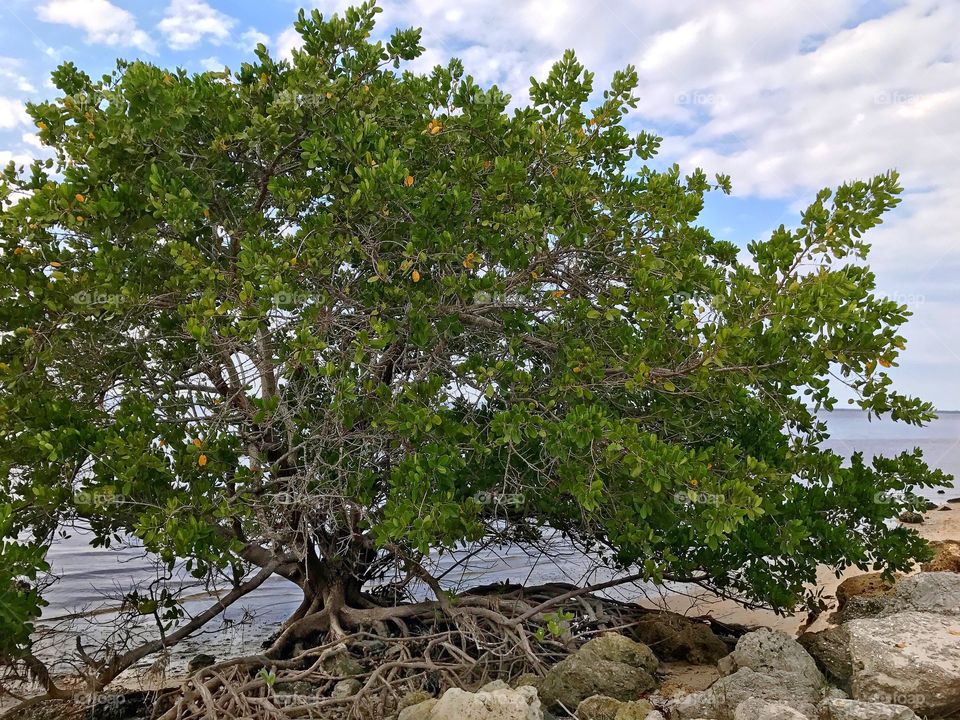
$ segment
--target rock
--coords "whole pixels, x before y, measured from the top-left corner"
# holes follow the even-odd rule
[[[848,687],[853,670],[849,652],[849,634],[845,624],[822,631],[805,633],[798,638],[799,642],[816,661],[830,679],[844,687]]]
[[[826,699],[820,706],[820,720],[919,720],[918,716],[909,708],[901,705],[894,705],[879,703],[873,703],[844,699]]]
[[[432,711],[439,701],[434,698],[430,698],[421,702],[410,705],[400,710],[397,720],[430,720],[432,716]]]
[[[944,505],[940,507],[939,506],[938,511],[952,511],[952,508],[948,505]]]
[[[833,615],[831,619],[834,623],[841,624],[855,619],[887,616],[901,611],[911,611],[953,615],[960,614],[960,574],[949,572],[926,572],[902,578],[894,585],[893,589],[884,595],[871,597],[855,597],[850,599],[842,611]]]
[[[648,714],[645,720],[666,720],[666,719],[661,712],[654,710]]]
[[[607,696],[597,695],[585,699],[579,704],[576,710],[576,717],[580,720],[647,720],[648,716],[653,710],[652,705],[645,700],[624,702]]]
[[[429,720],[543,720],[543,713],[536,689],[528,685],[517,689],[499,688],[489,691],[468,692],[457,688],[449,688],[439,700],[432,705],[428,716]],[[411,716],[404,717],[402,715],[398,720],[414,720]],[[407,708],[404,713],[421,706],[417,705],[412,708]]]
[[[495,690],[512,689],[511,686],[501,679],[496,679],[482,686],[478,691],[485,692],[491,692]]]
[[[754,700],[786,705],[797,711],[804,717],[812,719],[817,717],[816,705],[820,702],[822,695],[822,686],[813,686],[802,672],[777,671],[773,674],[759,673],[747,667],[742,667],[732,674],[722,677],[705,691],[690,694],[673,703],[670,716],[676,720],[695,720],[699,718],[730,718],[742,702]]]
[[[579,703],[576,709],[576,717],[580,720],[615,720],[618,711],[623,702],[608,696],[600,695],[595,695],[585,699]]]
[[[780,703],[768,703],[760,700],[752,699],[740,704],[736,709],[733,716],[734,720],[806,720],[806,716],[788,705]]]
[[[423,690],[414,690],[405,694],[398,703],[398,711],[402,710],[405,708],[434,699],[431,694]]]
[[[277,683],[272,687],[277,694],[286,695],[291,695],[307,697],[313,698],[317,692],[317,687],[311,683],[306,681],[296,681],[294,682],[283,682]]]
[[[816,640],[805,643],[835,680],[842,683],[853,699],[868,702],[892,703],[907,706],[920,715],[944,716],[960,710],[960,617],[928,612],[904,611],[878,617],[852,620],[840,627],[823,631]],[[914,588],[919,594],[905,593],[906,597],[921,605],[940,606],[935,598],[925,597],[919,590],[934,587],[927,583],[918,583]]]
[[[921,570],[928,572],[951,572],[956,573],[960,572],[960,542],[953,540],[947,540],[943,541],[933,541],[928,544],[935,550],[935,555],[929,562],[921,564]]]
[[[762,628],[742,636],[738,641],[734,651],[717,664],[722,675],[730,675],[743,668],[748,668],[756,672],[776,676],[783,673],[798,674],[806,684],[814,686],[824,686],[825,680],[814,660],[798,642],[784,633]]]
[[[360,681],[354,678],[350,678],[339,681],[335,684],[331,692],[331,697],[336,698],[342,698],[349,697],[356,694],[360,690],[362,686]]]
[[[938,507],[937,503],[930,500],[924,500],[924,507],[925,511],[930,511],[935,509]]]
[[[924,521],[922,514],[916,511],[906,511],[900,514],[899,519],[900,523],[915,524],[922,524]]]
[[[512,686],[515,688],[526,685],[538,688],[541,681],[541,677],[533,673],[524,673],[512,680]]]
[[[875,572],[848,578],[840,583],[836,591],[836,596],[838,603],[838,607],[841,611],[851,597],[872,597],[882,595],[889,591],[894,585],[894,581],[884,578],[883,573]]]
[[[651,648],[657,657],[663,661],[683,661],[699,665],[713,665],[722,657],[728,654],[729,648],[713,631],[709,625],[675,613],[661,612],[651,612],[630,629],[631,636]]]
[[[605,633],[592,639],[586,643],[578,650],[577,654],[621,663],[653,673],[657,670],[659,663],[656,657],[647,645],[636,642],[622,635],[615,633]]]
[[[211,666],[216,663],[216,658],[211,655],[203,653],[199,653],[190,660],[187,665],[187,672],[191,674],[203,668]]]
[[[326,658],[322,664],[323,669],[328,673],[335,676],[345,678],[360,675],[363,671],[363,667],[358,660],[352,657],[349,653],[344,650]]]
[[[540,681],[540,695],[546,707],[565,707],[572,711],[585,699],[594,695],[604,695],[623,701],[635,699],[655,686],[655,681],[649,673],[642,669],[627,664],[577,652],[553,666]]]

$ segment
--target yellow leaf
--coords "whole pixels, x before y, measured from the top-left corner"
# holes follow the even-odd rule
[[[203,213],[203,214],[205,218],[209,218],[210,216],[210,212],[208,208],[204,208]]]
[[[37,127],[42,130],[44,130],[48,127],[46,123],[42,121],[38,121],[40,122],[37,122]]]
[[[556,290],[551,293],[552,297],[556,298],[560,298],[565,294],[564,290],[557,289],[559,290]]]
[[[61,263],[56,261],[52,261],[48,264],[52,267],[57,268],[61,267]]]
[[[438,134],[441,130],[441,125],[437,124],[434,124],[431,128],[430,132],[433,136],[434,135]]]
[[[193,441],[194,446],[200,449],[202,442],[199,438],[195,438]]]
[[[416,270],[415,269],[412,273],[411,277],[414,283],[418,283],[420,281],[421,277],[420,273]]]
[[[581,367],[577,366],[573,368],[573,372],[578,375],[581,371]]]
[[[892,367],[892,363],[888,360],[884,358],[879,358],[878,362],[882,367],[887,368],[888,368]]]
[[[201,454],[198,459],[198,465],[202,467],[206,465],[207,463],[207,457],[205,454]]]
[[[75,198],[77,202],[81,203],[85,202],[86,199],[84,195],[80,193],[75,194]]]
[[[77,215],[76,217],[76,221],[79,223],[85,222],[84,221],[85,217],[81,215]]]
[[[413,176],[411,175],[407,175],[404,179],[404,186],[409,187],[413,186],[415,181]]]
[[[14,249],[14,255],[20,256],[24,251],[24,248],[19,246]]]

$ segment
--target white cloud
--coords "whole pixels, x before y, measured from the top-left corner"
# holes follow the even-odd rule
[[[21,73],[22,61],[15,58],[0,57],[0,77],[5,83],[9,83],[20,92],[27,93],[31,93],[36,92],[36,87],[32,84],[28,78]]]
[[[232,27],[236,24],[236,20],[215,9],[201,0],[172,0],[166,11],[164,18],[160,21],[157,27],[166,38],[168,44],[172,49],[181,50],[190,48],[205,40],[217,45],[229,38]]]
[[[240,40],[238,44],[241,49],[249,51],[253,49],[258,44],[262,44],[266,46],[270,46],[270,37],[266,34],[260,31],[255,28],[251,27],[240,36]]]
[[[294,28],[291,27],[281,32],[274,44],[274,51],[276,56],[283,59],[289,59],[292,55],[292,51],[301,47],[303,42],[301,37]]]
[[[45,22],[67,25],[84,31],[86,42],[118,46],[132,46],[151,53],[156,49],[153,41],[146,32],[138,28],[136,18],[129,12],[113,4],[107,0],[47,0],[38,6],[36,12],[39,19]]]
[[[23,103],[18,100],[2,96],[0,96],[0,129],[9,129],[29,124],[30,120],[25,110]]]

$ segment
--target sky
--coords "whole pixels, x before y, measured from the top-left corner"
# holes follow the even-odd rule
[[[388,36],[395,27],[422,26],[426,52],[412,67],[424,71],[457,55],[480,84],[496,84],[520,105],[526,102],[530,75],[542,78],[566,48],[574,48],[602,90],[615,70],[632,63],[638,68],[640,104],[627,122],[632,131],[651,130],[665,137],[657,163],[731,174],[734,194],[711,196],[701,219],[714,235],[744,246],[782,224],[792,226],[818,189],[897,168],[905,188],[902,204],[867,238],[874,243],[870,261],[882,293],[910,306],[915,314],[905,329],[908,347],[893,375],[899,389],[931,401],[941,410],[960,409],[960,302],[958,229],[960,225],[960,3],[956,0],[615,0],[599,3],[568,0],[383,1],[377,35]],[[278,56],[288,55],[299,40],[292,23],[301,4],[329,15],[350,3],[339,0],[4,0],[0,6],[0,164],[44,156],[23,104],[56,95],[48,75],[66,59],[95,76],[113,69],[116,57],[144,59],[159,65],[195,71],[237,69],[260,41]]]

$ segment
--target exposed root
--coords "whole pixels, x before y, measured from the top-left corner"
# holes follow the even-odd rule
[[[497,585],[473,590],[456,597],[392,607],[341,607],[336,624],[307,615],[290,624],[264,654],[229,660],[201,670],[186,681],[176,694],[158,700],[159,720],[199,720],[203,718],[262,718],[272,720],[325,717],[363,718],[381,717],[395,710],[400,699],[411,690],[426,690],[434,695],[450,687],[477,687],[497,677],[508,681],[526,673],[543,674],[547,668],[574,650],[584,638],[606,630],[628,630],[651,612],[638,606],[579,593],[570,585],[555,584],[532,588]],[[335,683],[352,676],[360,683],[360,689],[348,696],[330,696]],[[319,639],[315,644],[303,642],[312,633]]]

